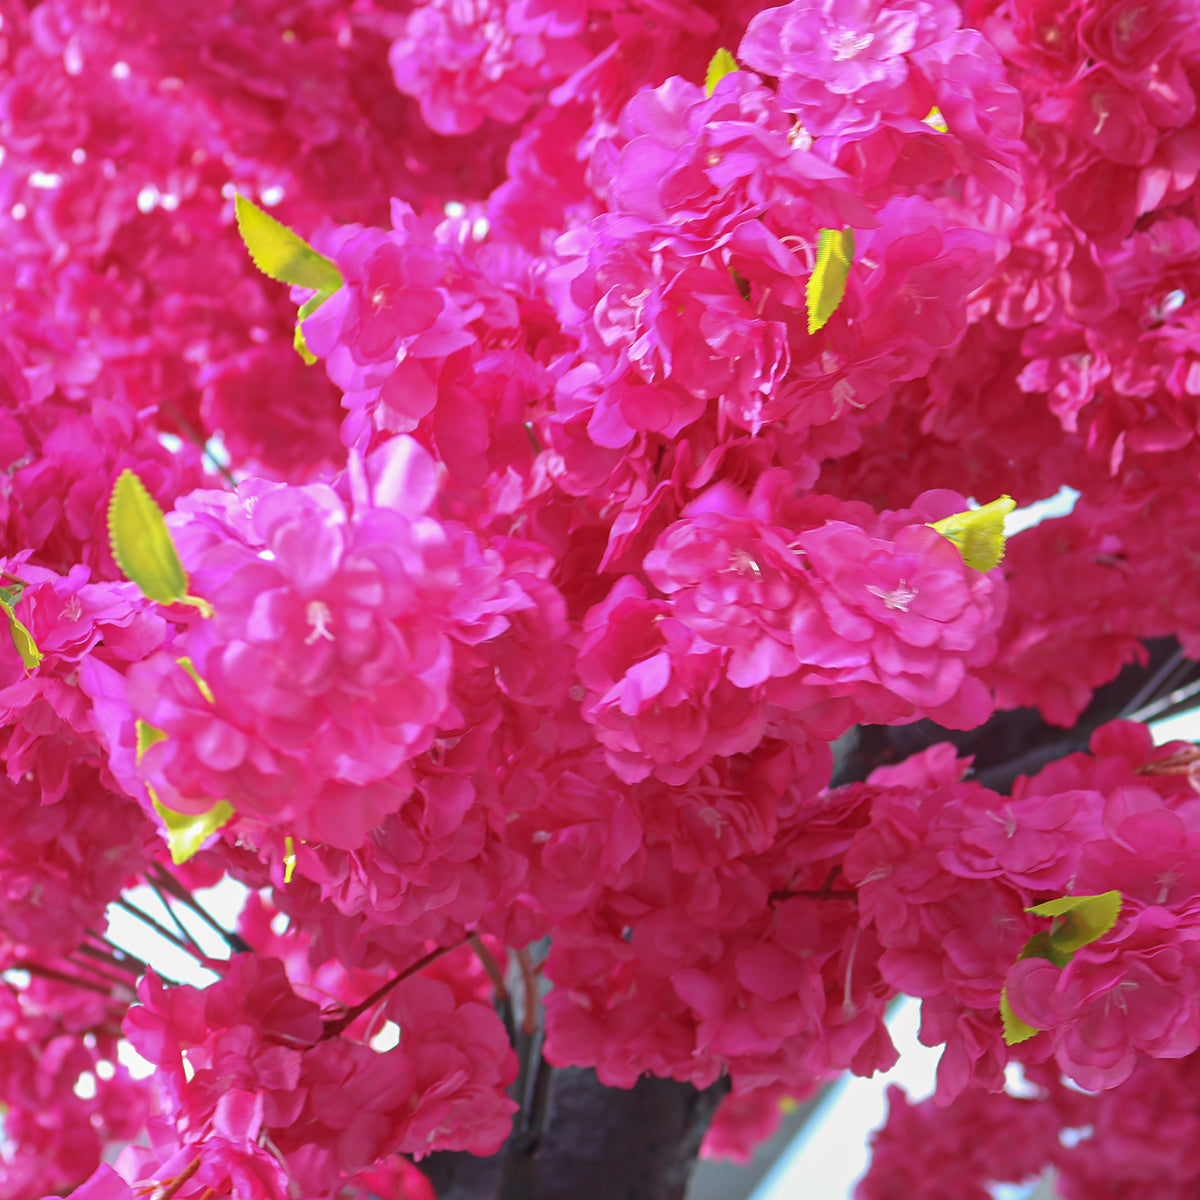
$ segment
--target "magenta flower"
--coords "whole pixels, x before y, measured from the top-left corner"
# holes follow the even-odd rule
[[[288,833],[349,848],[404,803],[412,783],[405,767],[433,744],[437,723],[449,705],[454,639],[471,646],[492,641],[509,629],[508,613],[539,607],[506,572],[500,555],[482,552],[471,535],[423,515],[437,491],[431,460],[415,443],[395,439],[360,465],[363,493],[351,507],[326,485],[269,488],[249,496],[231,526],[210,513],[198,518],[196,585],[205,587],[217,614],[211,623],[196,626],[167,653],[130,672],[131,701],[144,719],[169,735],[147,752],[142,764],[165,805],[193,813],[228,795],[241,814],[272,824],[295,822]],[[177,666],[180,654],[189,656],[210,694]],[[520,676],[505,671],[516,687]]]
[[[671,614],[711,645],[732,649],[726,670],[727,678],[738,687],[752,688],[772,677],[792,674],[797,667],[789,630],[791,611],[811,599],[798,558],[783,540],[782,531],[770,529],[751,519],[730,517],[709,511],[675,524],[662,536],[644,562],[646,574],[659,590],[671,599]]]
[[[1007,992],[1014,1012],[1035,1027],[1049,1031],[1055,1058],[1064,1072],[1082,1086],[1096,1091],[1123,1083],[1133,1071],[1140,1052],[1163,1058],[1183,1058],[1200,1047],[1200,1006],[1197,1002],[1197,961],[1192,932],[1179,916],[1161,908],[1144,908],[1108,938],[1079,952],[1071,963],[1061,969],[1039,958],[1018,962],[1008,973]]]
[[[843,522],[830,522],[800,535],[796,542],[809,566],[818,603],[798,607],[792,618],[793,647],[799,661],[815,669],[817,677],[851,688],[857,683],[863,687],[863,703],[873,704],[872,687],[885,689],[902,701],[928,709],[962,698],[968,709],[958,714],[948,706],[942,717],[948,721],[969,720],[986,701],[969,679],[966,668],[985,664],[992,656],[1002,600],[990,578],[966,567],[955,547],[929,527],[917,524],[900,529],[893,542],[869,537],[865,531]]]
[[[616,584],[607,600],[585,616],[577,670],[586,691],[581,714],[593,726],[615,772],[627,782],[637,782],[653,772],[668,782],[682,782],[713,754],[731,754],[752,749],[762,737],[764,717],[762,696],[736,687],[723,677],[722,652],[697,638],[681,621],[671,617],[668,604],[647,598],[644,587],[630,577]]]

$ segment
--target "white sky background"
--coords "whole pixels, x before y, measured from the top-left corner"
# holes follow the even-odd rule
[[[107,937],[117,945],[130,951],[176,982],[203,987],[215,981],[218,976],[202,966],[190,955],[160,936],[136,917],[114,903],[106,910],[109,922]],[[244,886],[227,877],[214,887],[196,892],[195,899],[222,927],[233,931],[247,892]],[[203,953],[214,959],[229,958],[229,950],[223,939],[197,916],[180,904],[174,904],[171,909],[192,935]],[[160,924],[178,934],[173,921],[155,892],[146,885],[125,893],[126,899]],[[143,1078],[154,1070],[126,1041],[119,1045],[119,1060],[136,1076]]]
[[[853,1185],[867,1167],[869,1134],[885,1120],[887,1085],[899,1083],[914,1100],[932,1094],[940,1047],[933,1050],[918,1043],[919,1002],[906,999],[887,1024],[901,1058],[891,1071],[866,1079],[847,1075],[837,1083],[827,1099],[751,1196],[751,1200],[794,1200],[802,1195],[806,1200],[845,1200],[852,1195]]]

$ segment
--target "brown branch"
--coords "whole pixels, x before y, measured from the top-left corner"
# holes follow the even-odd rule
[[[62,971],[25,960],[18,960],[13,964],[14,968],[26,971],[30,975],[78,988],[111,998],[112,988],[85,979],[81,979]]]
[[[503,975],[496,960],[478,934],[471,934],[468,939],[476,955],[493,985],[497,1002],[501,1003],[510,999]]]
[[[159,864],[152,863],[150,869],[156,880],[171,896],[187,906],[191,910],[225,941],[232,953],[247,953],[252,949],[239,933],[225,929],[196,899],[192,892],[182,884]]]
[[[527,949],[516,950],[516,957],[520,967],[523,985],[524,1007],[522,1018],[521,1032],[530,1037],[538,1028],[537,1015],[539,1005],[537,984],[535,972]]]
[[[132,996],[136,994],[136,980],[128,975],[120,975],[112,973],[94,961],[81,961],[73,956],[79,954],[87,958],[86,952],[90,947],[80,946],[67,957],[72,966],[80,970],[89,972],[97,978],[107,983],[112,987],[122,989]]]
[[[94,948],[94,955],[104,960],[110,961],[116,968],[129,969],[135,975],[144,974],[148,967],[147,963],[137,956],[114,943],[106,937],[89,928],[84,932],[106,950],[102,950],[98,947]]]
[[[859,726],[834,744],[835,762],[834,786],[864,780],[876,767],[900,762],[938,742],[951,742],[961,754],[975,756],[973,779],[998,792],[1007,793],[1018,776],[1034,774],[1044,766],[1071,753],[1086,750],[1090,736],[1098,726],[1132,712],[1154,697],[1160,685],[1174,687],[1182,682],[1175,667],[1178,644],[1172,637],[1148,642],[1146,661],[1127,665],[1114,680],[1096,690],[1091,703],[1070,730],[1047,723],[1037,710],[1025,708],[999,712],[982,726],[972,731],[948,730],[924,719],[906,726]],[[1192,662],[1184,665],[1193,676],[1200,671],[1200,666]]]
[[[432,951],[379,987],[366,998],[350,1008],[340,1017],[326,1022],[319,1041],[329,1040],[340,1035],[360,1016],[385,997],[399,984],[439,958],[463,945],[466,939],[453,945],[439,948]]]
[[[209,966],[212,961],[194,946],[184,942],[163,925],[123,897],[119,897],[115,902],[119,906],[144,923],[166,940],[180,949],[189,954],[204,966]]]
[[[775,891],[768,894],[768,903],[773,905],[795,897],[801,897],[824,901],[847,901],[857,903],[858,895],[855,890],[845,889],[800,889]]]
[[[201,1159],[197,1157],[177,1175],[167,1181],[156,1181],[156,1185],[151,1192],[155,1200],[172,1200],[182,1188],[198,1171]]]

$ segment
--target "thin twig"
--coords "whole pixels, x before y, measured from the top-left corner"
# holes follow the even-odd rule
[[[119,897],[115,903],[140,920],[166,940],[180,949],[189,954],[204,966],[209,966],[212,961],[195,947],[183,942],[164,926],[123,897]]]
[[[212,917],[189,890],[159,864],[153,862],[150,869],[159,883],[174,897],[189,908],[215,932],[224,940],[232,953],[250,953],[252,949],[242,936],[235,931],[228,930]]]
[[[471,934],[468,939],[475,953],[488,976],[493,986],[498,1000],[508,1000],[508,992],[503,975],[496,960],[478,934]]]
[[[145,968],[140,959],[131,961],[118,959],[110,953],[82,942],[73,952],[91,960],[93,964],[98,964],[105,969],[113,973],[113,977],[127,983],[135,981]]]
[[[94,957],[101,962],[106,962],[102,955],[88,955],[91,948],[81,944],[68,958],[72,965],[80,969],[89,971],[96,976],[116,987],[120,987],[131,993],[135,991],[136,980],[128,975],[113,974],[95,961],[81,961],[73,957],[76,953],[85,959]]]
[[[1200,693],[1200,680],[1196,680],[1191,683],[1131,713],[1128,719],[1146,722],[1164,714]]]
[[[552,1084],[554,1076],[554,1069],[545,1059],[541,1051],[542,1038],[539,1042],[537,1056],[534,1064],[531,1094],[528,1105],[528,1117],[525,1123],[527,1131],[535,1147],[544,1134],[551,1107]]]
[[[493,986],[497,1011],[504,1025],[511,1044],[515,1047],[517,1043],[517,1035],[513,1011],[512,1000],[499,965],[478,934],[471,934],[469,940]]]
[[[523,1006],[522,1019],[515,1043],[518,1059],[518,1074],[514,1087],[515,1098],[520,1106],[518,1129],[523,1141],[527,1142],[531,1135],[532,1099],[537,1089],[538,1063],[541,1059],[541,1041],[538,1028],[538,996],[536,974],[527,948],[515,950],[523,984]]]
[[[236,489],[238,484],[236,479],[229,470],[212,452],[206,440],[202,439],[196,429],[188,422],[171,402],[166,400],[160,400],[160,407],[169,414],[190,441],[200,449],[205,456],[232,487]]]
[[[154,892],[182,938],[198,950],[200,949],[199,944],[194,936],[183,924],[167,900],[160,886],[153,880],[147,878],[147,884]]]
[[[197,1157],[177,1175],[169,1180],[159,1181],[159,1185],[152,1193],[156,1200],[171,1200],[196,1173],[200,1165],[200,1158]]]
[[[14,968],[26,971],[30,975],[76,987],[102,995],[107,998],[111,998],[111,987],[107,987],[89,980],[81,979],[61,971],[24,960],[17,960],[14,964]]]
[[[523,948],[516,951],[516,956],[521,972],[524,989],[524,1007],[521,1030],[527,1036],[532,1035],[538,1027],[537,1013],[538,1009],[538,991],[535,971],[527,950]]]
[[[1131,719],[1140,719],[1136,714],[1159,694],[1162,688],[1168,686],[1172,676],[1177,672],[1184,663],[1182,648],[1177,648],[1122,708],[1122,716]]]
[[[136,976],[144,974],[148,966],[146,962],[137,956],[114,943],[106,937],[89,928],[85,931],[87,935],[107,949],[94,948],[95,955],[104,957],[118,967],[127,968]]]
[[[389,994],[397,985],[426,967],[439,958],[464,944],[464,940],[453,945],[439,948],[432,951],[379,987],[366,998],[350,1008],[340,1017],[326,1022],[319,1041],[329,1040],[340,1035],[361,1015]]]
[[[768,894],[768,903],[772,904],[784,901],[791,898],[798,897],[820,900],[847,901],[857,901],[859,895],[855,890],[841,889],[797,889],[772,892]]]

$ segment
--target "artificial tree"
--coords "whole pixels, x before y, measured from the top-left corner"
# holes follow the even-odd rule
[[[935,1098],[912,1107],[897,1095],[859,1196],[969,1197],[1052,1169],[1062,1197],[1192,1197],[1200,1180],[1200,823],[1195,746],[1156,746],[1141,720],[1177,703],[1200,645],[1199,212],[1200,7],[1192,0],[796,0],[779,8],[669,0],[294,0],[7,0],[0,8],[0,442],[4,456],[0,914],[4,1196],[123,1200],[681,1196],[697,1152],[745,1158],[790,1102],[846,1070],[866,1075],[895,1061],[884,1017],[898,994],[922,999],[922,1039],[944,1047]],[[106,909],[145,883],[181,912],[226,875],[248,889],[226,960],[206,957],[183,926],[162,929],[216,974],[206,988],[179,985],[106,936]],[[1003,538],[1006,513],[1073,496],[1074,509]],[[122,1040],[156,1067],[139,1082],[118,1061]]]

